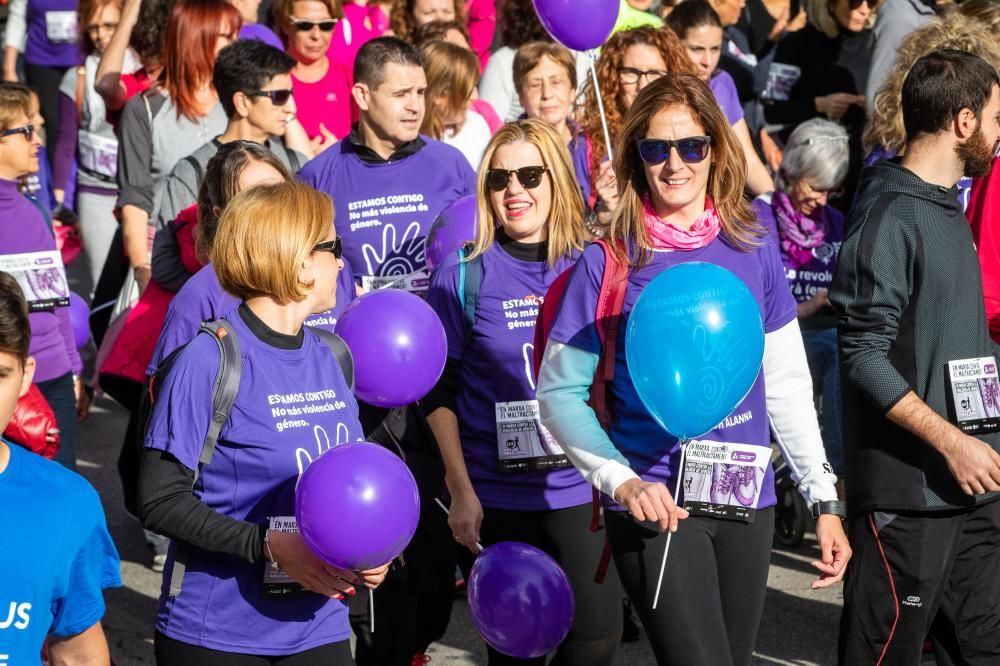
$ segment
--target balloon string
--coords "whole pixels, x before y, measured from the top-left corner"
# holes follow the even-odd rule
[[[446,515],[450,515],[450,511],[439,498],[435,498],[435,501],[440,508],[444,511]],[[477,549],[481,552],[483,550],[483,546],[478,542],[476,544]]]
[[[669,532],[667,537],[652,606],[652,611],[657,609],[660,593],[673,532]],[[678,502],[681,479],[682,480],[686,452],[687,440],[681,440],[681,455],[677,481],[675,485],[675,492],[673,496],[674,502]]]
[[[587,52],[590,62],[590,71],[594,87],[600,118],[601,118],[607,153],[609,160],[613,162],[613,158],[612,145],[608,128],[606,116],[602,99],[602,94],[596,72],[595,64],[598,56],[596,48]]]
[[[370,617],[370,633],[373,634],[375,633],[375,622],[374,599],[374,591],[371,587],[368,590],[369,595]]]

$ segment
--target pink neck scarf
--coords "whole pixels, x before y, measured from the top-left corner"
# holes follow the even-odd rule
[[[684,230],[660,218],[652,207],[648,194],[643,200],[644,214],[644,220],[654,249],[663,250],[688,251],[705,247],[714,240],[719,233],[721,226],[719,217],[710,198],[706,196],[704,212],[699,216],[688,230]]]

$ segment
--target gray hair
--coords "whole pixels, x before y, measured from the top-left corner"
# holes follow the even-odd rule
[[[841,186],[847,174],[849,163],[848,134],[842,126],[829,120],[814,118],[800,124],[791,134],[785,148],[781,167],[778,174],[776,186],[785,192],[792,182],[804,179],[815,189],[824,191],[836,189]]]

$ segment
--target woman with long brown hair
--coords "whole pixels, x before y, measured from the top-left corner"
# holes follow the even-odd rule
[[[641,291],[665,270],[689,262],[708,262],[728,269],[744,282],[756,301],[766,330],[762,372],[731,418],[699,438],[700,445],[720,451],[724,442],[759,447],[769,462],[772,427],[802,492],[818,516],[816,531],[823,557],[813,564],[822,575],[812,586],[825,587],[841,579],[850,551],[838,514],[844,514],[823,449],[812,399],[811,381],[796,316],[776,245],[758,224],[744,195],[746,164],[740,144],[706,84],[691,74],[667,74],[645,88],[635,99],[622,123],[614,159],[622,193],[609,232],[615,260],[628,270],[609,392],[615,399],[610,431],[603,431],[587,401],[602,350],[595,317],[606,257],[602,247],[589,246],[574,268],[552,328],[539,375],[538,396],[542,420],[581,474],[603,494],[608,538],[618,573],[646,629],[658,664],[750,664],[765,597],[776,502],[771,468],[719,464],[705,481],[711,512],[699,512],[683,494],[674,498],[679,477],[693,471],[682,467],[681,441],[663,430],[639,400],[626,359],[624,331]],[[668,530],[674,533],[657,610],[652,609]],[[749,522],[745,510],[756,509]]]

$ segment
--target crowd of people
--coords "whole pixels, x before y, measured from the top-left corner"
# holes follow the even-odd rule
[[[689,440],[666,431],[645,406],[626,356],[626,326],[646,285],[676,267],[699,261],[725,268],[742,281],[759,310],[764,342],[758,377],[729,416],[696,440],[709,456],[742,447],[779,451],[815,521],[817,590],[845,581],[838,663],[917,664],[926,650],[948,664],[1000,664],[1000,347],[999,173],[991,172],[1000,142],[1000,0],[621,0],[617,24],[598,50],[573,52],[551,37],[532,2],[519,0],[11,0],[6,16],[0,112],[0,505],[33,509],[6,512],[14,545],[0,553],[0,665],[112,663],[101,625],[104,589],[120,585],[119,560],[97,493],[74,470],[90,444],[76,435],[96,392],[129,413],[118,465],[125,502],[164,581],[153,628],[157,664],[412,666],[429,662],[428,647],[447,632],[454,596],[481,548],[503,541],[524,542],[553,556],[567,576],[576,602],[570,632],[549,657],[517,659],[488,644],[488,664],[606,665],[642,625],[658,664],[750,665],[761,620],[779,501],[772,467],[719,463],[699,472],[684,456]],[[363,572],[337,568],[315,555],[294,527],[296,481],[330,447],[365,439],[402,455],[421,489],[420,523],[403,556]],[[426,300],[444,327],[448,358],[434,387],[415,403],[390,410],[359,400],[334,327],[351,301],[378,289],[401,289]],[[425,248],[443,210],[465,199],[474,213],[468,243],[434,263]],[[278,407],[302,394],[330,399],[289,422]],[[546,294],[559,300],[544,323]]]

